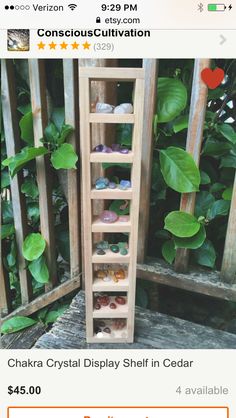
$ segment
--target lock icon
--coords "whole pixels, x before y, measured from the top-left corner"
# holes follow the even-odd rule
[[[96,23],[101,23],[101,18],[99,17],[96,18]]]

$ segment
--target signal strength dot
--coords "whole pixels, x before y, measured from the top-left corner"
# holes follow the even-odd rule
[[[68,6],[72,11],[76,9],[77,8],[77,4],[69,4]]]

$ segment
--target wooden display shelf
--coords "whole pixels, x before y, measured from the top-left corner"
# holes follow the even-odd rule
[[[96,218],[94,218],[92,225],[92,232],[96,233],[97,232],[119,233],[127,232],[126,233],[130,232],[131,228],[131,224],[130,220],[124,222],[117,220],[116,222],[112,223],[106,223],[102,222],[98,217]]]
[[[90,157],[90,162],[95,163],[132,163],[134,155],[132,151],[131,151],[127,154],[123,154],[119,152],[106,153],[100,152],[91,152]]]
[[[125,200],[131,200],[132,198],[132,189],[130,188],[126,190],[119,189],[118,187],[115,189],[111,189],[107,188],[107,189],[98,190],[95,188],[94,187],[91,191],[91,199],[96,199],[113,200],[117,199],[120,200],[124,199]]]
[[[97,255],[95,251],[92,256],[92,263],[105,264],[112,264],[110,263],[119,264],[125,264],[130,262],[130,256],[129,252],[127,255],[122,255],[119,253],[114,253],[110,250],[106,250],[106,254],[104,255]]]
[[[84,258],[84,263],[86,298],[86,323],[87,341],[99,343],[119,342],[132,343],[134,334],[134,322],[137,254],[140,189],[142,137],[144,111],[144,69],[138,68],[103,68],[99,67],[89,68],[82,67],[80,71],[79,85],[80,93],[80,131],[82,166],[83,210]],[[120,115],[91,113],[90,88],[92,80],[108,81],[113,80],[133,81],[134,87],[133,103],[134,113]],[[132,135],[132,150],[125,154],[119,152],[105,153],[91,151],[92,131],[91,127],[96,130],[100,127],[96,124],[110,124],[129,123],[133,124]],[[130,164],[131,179],[132,189],[125,191],[117,189],[91,190],[92,178],[92,163],[126,163]],[[94,218],[93,207],[93,199],[104,199],[108,200],[121,199],[131,200],[130,211],[130,218],[128,222],[119,221],[109,224],[101,222],[98,217]],[[129,232],[129,253],[125,256],[106,250],[106,255],[99,255],[92,251],[94,245],[93,238],[93,233],[122,233]],[[94,264],[128,264],[127,278],[117,283],[105,282],[99,279],[94,279]],[[97,311],[94,310],[94,294],[96,290],[103,291],[127,291],[127,305],[121,305],[115,310],[105,307]],[[112,329],[112,335],[103,333],[102,338],[97,337],[94,333],[94,318],[103,318],[112,325],[112,318],[125,318],[126,324],[125,328],[121,330]]]
[[[120,124],[134,124],[135,120],[135,115],[133,114],[116,114],[112,113],[110,114],[94,113],[90,113],[89,116],[89,122],[92,123]]]
[[[101,309],[97,310],[94,309],[93,312],[93,317],[94,319],[98,319],[117,318],[122,318],[120,319],[127,318],[128,316],[128,310],[127,297],[126,300],[126,304],[124,305],[118,305],[115,301],[115,295],[114,297],[110,297],[110,303],[114,303],[118,306],[117,307],[116,309],[111,309],[108,304],[108,306],[102,306]]]
[[[126,278],[117,282],[115,282],[112,280],[109,282],[105,282],[101,279],[97,278],[95,278],[93,282],[93,292],[117,292],[126,291],[127,293],[129,286],[129,280],[130,279]]]

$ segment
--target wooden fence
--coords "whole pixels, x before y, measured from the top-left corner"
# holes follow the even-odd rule
[[[80,170],[68,170],[67,183],[69,218],[70,258],[70,279],[61,284],[58,281],[56,270],[56,254],[54,224],[52,216],[52,190],[50,168],[48,157],[37,157],[36,167],[39,192],[40,220],[41,232],[47,243],[46,255],[50,273],[50,282],[45,288],[44,294],[33,300],[32,286],[21,250],[23,241],[28,232],[25,198],[20,191],[23,178],[21,171],[11,181],[11,191],[18,251],[19,275],[22,306],[13,312],[8,276],[1,265],[0,296],[0,306],[2,314],[8,317],[16,314],[29,315],[77,289],[81,287],[81,279],[83,251],[81,241]],[[201,273],[192,273],[184,274],[188,267],[188,250],[178,250],[174,270],[155,260],[148,260],[146,256],[149,224],[149,209],[153,145],[153,115],[156,108],[156,82],[158,71],[158,61],[153,59],[143,60],[145,71],[144,135],[142,153],[142,174],[138,250],[138,266],[137,273],[138,277],[159,284],[164,284],[213,296],[236,301],[236,179],[234,185],[221,272]],[[210,60],[204,59],[196,59],[194,66],[194,74],[192,88],[190,115],[186,149],[193,157],[197,164],[199,164],[206,108],[207,94],[207,89],[201,80],[200,73],[203,68],[210,65]],[[79,66],[90,65],[97,66],[114,65],[113,60],[63,60],[65,115],[66,122],[76,129],[69,140],[79,154],[79,95],[78,82]],[[7,154],[11,156],[20,151],[21,145],[17,112],[14,68],[12,60],[2,60],[1,70],[2,74],[2,98],[4,126],[7,150]],[[29,60],[30,87],[33,117],[35,146],[39,146],[43,133],[48,121],[48,114],[46,94],[45,62],[41,60]],[[180,209],[194,214],[195,202],[195,193],[181,195]],[[103,83],[99,82],[93,86],[92,96],[104,99],[112,95],[111,90],[107,91]],[[98,137],[107,133],[99,132]]]

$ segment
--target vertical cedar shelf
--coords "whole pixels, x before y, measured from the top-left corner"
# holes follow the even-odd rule
[[[144,90],[144,69],[138,68],[107,68],[95,67],[89,68],[81,67],[79,77],[80,115],[82,170],[83,229],[84,251],[84,265],[86,300],[86,322],[87,342],[92,343],[124,342],[133,343],[134,328],[137,250],[141,166],[141,149],[143,122]],[[132,81],[134,85],[134,113],[121,115],[113,114],[103,114],[91,113],[90,92],[90,84],[91,80],[102,81]],[[110,123],[114,124],[127,123],[133,123],[132,150],[126,155],[119,153],[106,154],[92,152],[91,145],[91,123]],[[103,162],[126,163],[131,163],[131,189],[124,191],[117,189],[96,190],[91,184],[91,164],[96,163],[102,164]],[[105,224],[93,218],[92,209],[92,199],[106,199],[110,200],[123,199],[130,200],[130,221],[126,223],[118,222],[111,224]],[[105,255],[97,255],[93,250],[93,232],[110,233],[129,232],[129,253],[124,256],[107,251]],[[93,267],[94,263],[111,264],[128,264],[127,278],[116,283],[95,279]],[[93,307],[94,292],[113,292],[111,303],[118,292],[126,292],[126,304],[119,306],[115,311],[106,306],[96,312]],[[112,335],[103,333],[103,338],[97,338],[94,328],[94,318],[102,318],[112,329],[112,321],[116,318],[126,318],[126,327],[121,330],[113,330]]]

